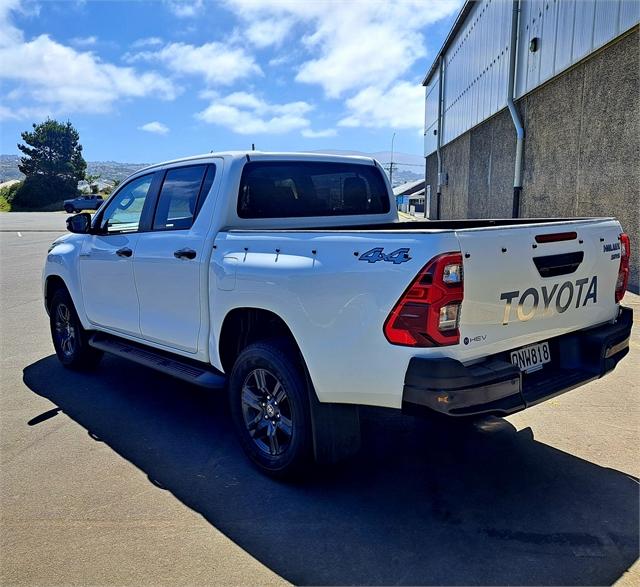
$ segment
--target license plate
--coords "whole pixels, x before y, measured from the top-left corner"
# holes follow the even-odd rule
[[[530,373],[542,369],[543,365],[551,361],[550,351],[548,342],[541,343],[527,346],[511,352],[511,362],[523,372]]]

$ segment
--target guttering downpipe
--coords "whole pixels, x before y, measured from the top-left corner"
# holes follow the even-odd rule
[[[444,61],[442,54],[439,59],[439,77],[438,100],[437,148],[437,178],[436,201],[436,218],[438,221],[441,217],[441,198],[442,176],[443,171],[442,169],[441,146],[442,127],[443,105],[443,97],[444,93],[443,89]]]
[[[522,170],[523,150],[525,134],[523,125],[518,111],[514,101],[516,64],[518,33],[520,6],[520,0],[513,0],[513,4],[510,47],[510,54],[508,74],[507,104],[516,132],[517,139],[516,146],[513,191],[513,199],[512,218],[518,218],[520,213],[520,198],[522,187]]]

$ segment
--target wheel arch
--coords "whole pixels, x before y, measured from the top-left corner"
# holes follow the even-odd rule
[[[320,403],[301,349],[288,325],[281,317],[272,311],[258,308],[242,307],[229,311],[222,324],[218,345],[220,359],[224,372],[230,374],[236,358],[248,344],[271,338],[287,338],[297,351],[301,365],[308,382],[313,450],[315,460],[320,463],[336,463],[356,453],[360,447],[360,426],[358,405]]]
[[[67,291],[72,298],[71,293],[63,278],[55,274],[47,276],[44,287],[44,294],[45,308],[48,314],[51,306],[51,302],[56,292],[62,289]]]
[[[245,347],[252,343],[271,338],[284,338],[293,344],[299,354],[301,362],[305,364],[301,349],[288,325],[279,315],[269,310],[253,307],[241,307],[230,310],[226,315],[221,325],[218,345],[218,349],[221,365],[225,373],[230,373],[236,358]]]

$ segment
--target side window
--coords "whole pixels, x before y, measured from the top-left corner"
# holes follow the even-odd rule
[[[216,170],[216,166],[210,163],[207,167],[207,171],[201,188],[200,193],[196,207],[195,217],[197,217],[199,212],[202,207],[211,188],[215,177]]]
[[[192,225],[198,211],[198,201],[201,190],[206,195],[204,191],[205,173],[208,177],[206,165],[193,166],[170,169],[166,173],[159,196],[153,223],[153,230],[172,230],[189,229]]]
[[[101,220],[101,232],[106,233],[135,232],[138,230],[144,204],[152,182],[153,174],[149,174],[138,178],[130,182],[123,187],[109,204],[104,213]]]

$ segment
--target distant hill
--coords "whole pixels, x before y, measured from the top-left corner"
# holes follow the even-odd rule
[[[134,172],[144,167],[149,164],[143,163],[124,163],[112,161],[87,162],[87,172],[92,175],[100,175],[102,180],[110,182],[117,179],[121,181]],[[8,180],[23,179],[23,174],[18,170],[19,156],[13,155],[0,155],[0,182],[4,182]]]
[[[393,186],[406,182],[420,179],[424,177],[424,158],[418,155],[396,152],[393,156],[394,163]],[[100,175],[102,182],[111,182],[115,180],[121,181],[131,174],[147,165],[146,163],[125,163],[113,161],[94,161],[88,163],[87,172],[92,175]],[[18,168],[19,156],[13,155],[0,155],[0,182],[24,178]],[[359,151],[339,150],[311,151],[317,153],[324,153],[340,155],[355,155],[372,157],[378,160],[387,170],[391,159],[391,153],[387,151],[368,153]]]

